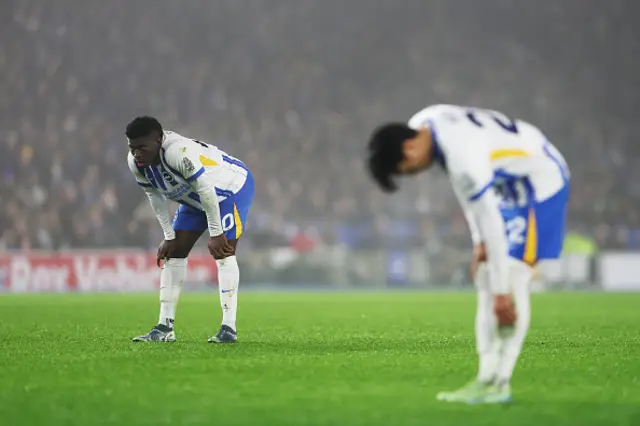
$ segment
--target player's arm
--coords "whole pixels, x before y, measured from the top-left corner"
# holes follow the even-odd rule
[[[468,210],[470,215],[476,219],[478,233],[474,240],[483,243],[486,251],[487,267],[491,289],[494,294],[499,295],[509,293],[508,277],[508,246],[505,233],[504,222],[498,207],[499,203],[499,199],[493,191],[487,190],[484,194],[468,203]]]
[[[217,237],[223,234],[223,229],[221,223],[219,201],[216,192],[215,184],[209,176],[204,174],[192,182],[192,186],[198,194],[207,218],[208,228],[210,237]]]
[[[190,185],[198,195],[202,206],[207,218],[208,225],[208,229],[210,237],[217,237],[223,234],[221,222],[219,202],[216,192],[215,183],[211,177],[205,173],[205,168],[200,162],[198,154],[196,150],[190,150],[187,146],[179,150],[178,159],[176,157],[173,165]],[[167,159],[171,161],[170,157],[173,152],[167,152]]]
[[[135,164],[133,157],[129,153],[128,161],[129,167],[135,178],[139,186],[141,186],[148,198],[153,211],[156,216],[164,234],[165,240],[171,240],[175,239],[175,231],[173,230],[168,203],[164,195],[159,192],[140,171]]]
[[[199,196],[201,204],[206,215],[208,224],[208,229],[210,237],[208,247],[210,254],[216,259],[222,259],[235,253],[235,248],[228,243],[225,237],[221,222],[219,202],[216,191],[215,182],[207,173],[196,152],[186,147],[180,150],[179,161],[175,166],[182,175],[190,184]]]
[[[479,227],[476,219],[474,214],[471,209],[466,198],[454,187],[454,190],[459,201],[461,205],[468,227],[470,231],[472,241],[475,247],[483,242]]]
[[[459,198],[467,219],[471,218],[476,233],[473,237],[474,230],[472,228],[472,237],[474,242],[483,242],[486,248],[487,260],[487,269],[489,276],[489,282],[492,292],[496,295],[509,294],[508,275],[508,247],[503,220],[499,208],[499,199],[492,189],[493,179],[493,172],[487,160],[486,166],[477,158],[464,165],[457,165],[458,172],[453,171],[451,178],[455,193]]]

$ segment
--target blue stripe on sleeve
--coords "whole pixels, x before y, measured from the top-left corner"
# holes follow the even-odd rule
[[[230,164],[235,165],[247,171],[248,171],[248,169],[246,165],[239,160],[235,159],[223,154],[222,157],[224,161]]]
[[[188,178],[184,179],[188,182],[192,182],[193,181],[202,175],[205,171],[204,167],[201,167],[196,173]]]
[[[488,189],[492,187],[493,183],[493,180],[486,185],[477,192],[471,196],[469,197],[469,201],[475,201],[481,197]]]
[[[192,199],[198,203],[202,202],[198,194],[194,192],[190,192],[188,195],[188,197]]]
[[[543,148],[544,153],[555,163],[560,170],[562,176],[565,183],[569,181],[569,174],[567,169],[568,168],[563,165],[561,161],[552,154],[548,146],[550,142],[546,142]]]
[[[230,198],[234,196],[234,194],[233,192],[229,190],[225,190],[218,188],[216,188],[216,195],[219,196],[223,197]]]

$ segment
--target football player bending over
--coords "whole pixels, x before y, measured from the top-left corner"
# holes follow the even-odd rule
[[[251,173],[243,163],[214,146],[164,130],[159,122],[153,117],[144,116],[136,118],[127,125],[125,132],[129,143],[128,165],[136,180],[145,192],[164,232],[164,240],[157,250],[157,263],[162,265],[160,281],[160,312],[158,324],[146,335],[135,337],[132,341],[175,341],[174,321],[181,288],[186,278],[187,270],[187,258],[194,245],[205,230],[209,233],[208,250],[216,261],[218,270],[219,292],[222,311],[222,326],[217,334],[208,341],[212,343],[234,343],[236,339],[236,318],[239,277],[239,270],[235,255],[237,244],[245,226],[254,193],[254,181]],[[168,208],[167,199],[180,204],[172,223]]]
[[[450,105],[433,105],[417,113],[406,123],[388,123],[376,129],[370,139],[368,165],[371,174],[384,191],[391,192],[397,189],[395,176],[419,173],[435,164],[441,167],[447,174],[467,219],[474,245],[472,273],[477,291],[477,310],[475,322],[476,345],[479,358],[479,370],[476,378],[456,391],[438,393],[437,398],[442,401],[476,403],[502,403],[512,400],[510,381],[530,323],[530,306],[529,285],[535,264],[541,259],[556,259],[560,255],[564,237],[565,216],[569,194],[569,172],[564,158],[538,128],[524,121],[512,119],[496,111]]]

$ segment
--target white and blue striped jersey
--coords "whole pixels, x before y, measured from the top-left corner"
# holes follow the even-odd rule
[[[442,104],[428,107],[415,114],[409,121],[408,126],[415,129],[426,127],[430,129],[434,143],[436,160],[446,169],[452,184],[457,193],[466,199],[472,201],[480,196],[488,187],[496,186],[505,181],[527,182],[529,194],[538,202],[548,199],[564,188],[569,179],[569,170],[563,157],[538,128],[524,121],[512,119],[497,111],[453,105]],[[522,189],[516,184],[515,190]]]
[[[542,250],[543,244],[538,245],[538,226],[549,222],[537,222],[536,215],[545,201],[568,189],[569,172],[564,158],[539,129],[531,124],[521,120],[514,120],[497,111],[453,105],[433,105],[420,111],[409,120],[408,126],[414,129],[424,129],[430,131],[433,150],[433,159],[445,169],[468,222],[473,242],[477,244],[482,243],[486,246],[488,283],[495,294],[506,294],[511,291],[512,275],[522,264],[533,265],[538,258],[549,254]],[[557,222],[564,224],[564,214],[558,213]],[[550,227],[555,232],[564,227]]]
[[[138,167],[131,152],[128,156],[128,165],[139,185],[146,188],[152,188],[169,200],[204,211],[200,198],[193,185],[194,181],[202,176],[214,183],[217,197],[219,202],[237,193],[245,184],[249,172],[246,166],[239,160],[229,155],[215,146],[196,140],[187,138],[170,131],[164,131],[159,163],[148,167]]]

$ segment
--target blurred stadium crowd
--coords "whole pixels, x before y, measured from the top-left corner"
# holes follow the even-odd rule
[[[257,192],[246,239],[252,246],[303,244],[305,240],[364,247],[400,244],[469,244],[466,226],[443,176],[436,172],[408,182],[403,192],[390,198],[378,192],[364,172],[363,152],[368,134],[381,120],[403,119],[430,103],[448,102],[490,107],[527,119],[540,126],[567,157],[573,176],[569,229],[592,236],[602,248],[640,247],[640,146],[635,139],[640,127],[634,113],[640,105],[640,40],[635,36],[631,1],[512,2],[505,0],[466,0],[425,2],[420,0],[311,0],[129,1],[15,0],[0,4],[0,138],[3,148],[0,158],[0,249],[55,249],[73,247],[156,246],[162,235],[143,195],[127,169],[124,125],[136,115],[153,114],[169,129],[213,143],[246,162],[256,176]]]

